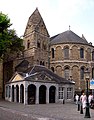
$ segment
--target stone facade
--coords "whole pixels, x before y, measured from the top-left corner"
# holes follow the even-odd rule
[[[73,79],[75,82],[75,87],[76,91],[80,91],[84,89],[85,91],[85,77],[83,74],[83,73],[87,66],[90,70],[90,79],[93,78],[94,78],[94,47],[93,45],[88,43],[84,37],[83,35],[82,38],[78,36],[70,30],[67,31],[63,34],[59,34],[50,38],[49,34],[47,30],[44,22],[37,8],[30,17],[28,21],[26,27],[23,38],[24,39],[23,44],[25,46],[25,50],[20,54],[19,52],[19,56],[16,57],[11,59],[8,59],[8,62],[6,62],[3,64],[3,68],[4,72],[2,75],[2,67],[0,67],[1,81],[1,86],[2,84],[2,78],[3,76],[4,83],[10,79],[12,75],[17,69],[16,69],[19,64],[24,60],[27,60],[29,63],[27,67],[29,67],[33,65],[43,65],[50,69],[54,72],[60,76],[64,77],[67,79]],[[60,35],[61,41],[59,38]],[[23,69],[26,69],[24,66]],[[3,88],[3,87],[4,86],[0,87]]]

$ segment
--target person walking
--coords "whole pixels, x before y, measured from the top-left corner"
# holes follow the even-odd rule
[[[93,98],[93,96],[91,92],[88,98],[89,104],[91,106]]]
[[[81,95],[80,100],[82,104],[83,109],[87,108],[86,107],[86,97],[85,93],[81,93],[83,94]]]
[[[75,97],[76,103],[77,106],[79,99],[79,95],[77,93]]]

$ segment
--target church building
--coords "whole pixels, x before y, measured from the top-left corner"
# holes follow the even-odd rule
[[[74,95],[74,91],[77,92],[81,92],[81,91],[86,89],[86,84],[84,72],[87,67],[89,68],[90,72],[90,79],[94,77],[94,47],[92,43],[88,43],[88,42],[84,36],[80,37],[72,31],[70,29],[64,32],[51,37],[50,36],[47,29],[45,24],[38,9],[36,7],[36,9],[29,18],[26,27],[23,38],[23,44],[25,48],[23,52],[16,55],[10,55],[6,62],[3,63],[3,89],[3,93],[5,93],[5,99],[10,101],[19,102],[26,104],[35,103],[33,104],[42,103],[51,103],[58,102],[63,99],[70,100],[68,99],[73,99]]]

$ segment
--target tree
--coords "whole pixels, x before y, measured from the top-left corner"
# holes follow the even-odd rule
[[[6,15],[2,13],[0,13],[0,58],[1,58],[10,53],[12,53],[16,51],[17,52],[22,51],[24,48],[22,44],[23,40],[17,36],[15,30],[11,29],[8,28],[12,25],[10,22],[10,20],[7,15]]]

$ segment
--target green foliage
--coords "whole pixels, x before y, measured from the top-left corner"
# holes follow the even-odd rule
[[[15,30],[11,29],[13,30],[10,29],[9,31],[9,27],[13,24],[10,24],[10,20],[7,15],[0,13],[0,58],[6,54],[6,55],[10,53],[13,53],[14,51],[18,52],[23,50],[24,48],[22,45],[23,40],[19,38],[16,34]]]

